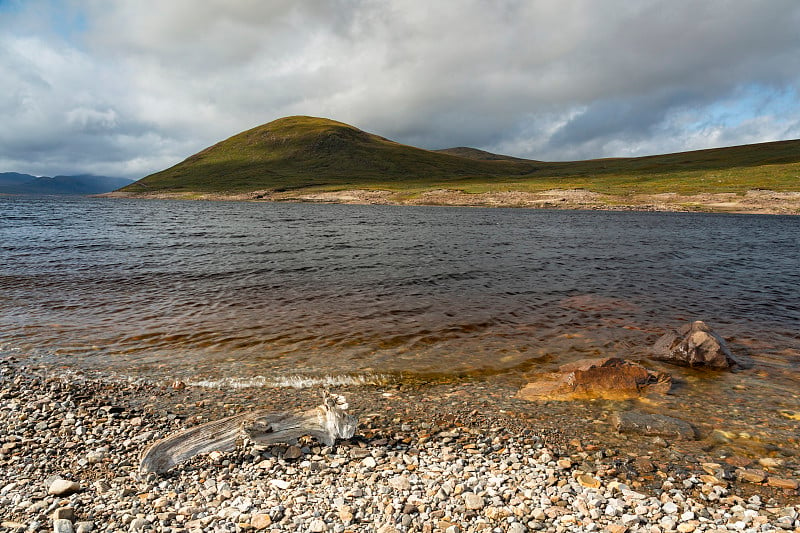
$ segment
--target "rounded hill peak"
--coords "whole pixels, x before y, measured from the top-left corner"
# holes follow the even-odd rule
[[[294,126],[322,127],[329,126],[343,126],[352,129],[358,129],[353,126],[339,121],[323,117],[318,117],[303,115],[296,115],[279,118],[263,125],[266,126],[281,127],[285,126],[289,127]]]
[[[299,115],[280,118],[247,131],[243,133],[258,131],[267,130],[277,134],[285,133],[286,134],[318,133],[334,130],[362,131],[351,125],[326,118]]]
[[[147,177],[134,184],[129,190],[222,191],[282,190],[319,185],[331,186],[342,183],[369,183],[410,181],[418,178],[448,180],[477,176],[518,175],[529,171],[529,165],[517,165],[502,161],[478,161],[403,145],[344,123],[325,118],[306,116],[289,116],[249,129],[205,149],[170,168]]]
[[[327,145],[331,144],[344,148],[347,144],[355,142],[360,143],[369,142],[373,136],[351,125],[325,118],[306,116],[292,116],[281,118],[238,134],[224,142],[243,143],[250,146],[260,145],[264,148],[269,147],[283,149],[291,148],[299,150],[311,150],[320,145]]]

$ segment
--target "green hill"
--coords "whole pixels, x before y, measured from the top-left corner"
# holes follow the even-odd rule
[[[130,192],[159,191],[236,192],[264,189],[283,190],[318,185],[388,183],[397,185],[418,180],[443,180],[481,178],[526,174],[534,170],[534,162],[498,164],[494,162],[478,161],[403,145],[332,120],[299,116],[283,118],[241,133],[201,151],[169,169],[151,175],[122,190]]]
[[[319,118],[297,116],[280,119],[241,133],[205,149],[172,167],[144,178],[122,189],[122,193],[135,196],[162,193],[184,194],[199,193],[233,194],[254,191],[285,191],[312,187],[315,191],[354,188],[417,191],[435,188],[451,188],[471,192],[506,190],[539,191],[554,188],[579,188],[611,194],[648,193],[742,192],[757,188],[785,191],[800,191],[800,141],[794,140],[635,158],[618,158],[568,162],[544,162],[503,156],[470,148],[459,148],[431,151],[400,144],[340,122]]]

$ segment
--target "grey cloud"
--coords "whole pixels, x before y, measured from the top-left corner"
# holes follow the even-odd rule
[[[704,100],[696,95],[681,91],[648,94],[643,96],[635,96],[625,99],[610,99],[590,103],[583,112],[578,113],[550,136],[549,145],[554,148],[568,144],[573,145],[606,140],[610,138],[625,140],[651,136],[656,133],[654,129],[663,123],[668,113],[676,108],[696,105]]]
[[[506,31],[490,12],[484,17],[450,18],[447,23],[456,28],[440,37],[442,17],[432,16],[410,31],[395,69],[400,84],[407,88],[390,103],[380,102],[371,107],[417,111],[408,127],[401,118],[382,132],[427,145],[439,145],[443,142],[489,146],[510,142],[507,137],[533,115],[558,114],[569,117],[577,107],[585,110],[563,127],[543,146],[547,153],[529,154],[544,157],[565,152],[561,146],[584,143],[591,135],[616,135],[618,139],[631,139],[665,130],[665,117],[688,106],[701,109],[726,96],[742,84],[767,83],[796,86],[800,48],[797,31],[798,5],[786,2],[777,4],[708,2],[701,5],[684,2],[600,3],[571,2],[563,12],[538,8],[545,3],[525,3],[511,18],[517,21]],[[381,114],[367,108],[371,121]],[[386,32],[404,25],[393,21]],[[606,139],[596,139],[594,146],[604,146]],[[438,42],[456,41],[450,46],[438,46]],[[615,155],[601,151],[590,156]],[[474,29],[477,19],[484,31]]]
[[[779,116],[768,96],[760,113],[736,123],[721,123],[713,111],[720,102],[734,102],[760,87],[790,95],[800,105],[800,5],[794,0],[749,1],[745,0],[642,0],[637,2],[580,0],[497,1],[469,0],[458,3],[404,0],[388,3],[364,0],[251,2],[246,0],[96,1],[79,4],[87,24],[80,41],[64,43],[27,12],[25,24],[7,23],[0,41],[0,71],[6,80],[0,106],[8,118],[0,127],[0,160],[24,160],[32,154],[55,165],[96,165],[133,178],[166,167],[227,136],[284,115],[309,114],[338,119],[401,142],[432,148],[466,145],[540,159],[632,155],[763,140],[797,133],[798,115]],[[19,53],[20,42],[36,49],[27,55]]]

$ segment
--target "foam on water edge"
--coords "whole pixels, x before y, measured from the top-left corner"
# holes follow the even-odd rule
[[[346,375],[334,375],[312,376],[298,374],[268,377],[261,375],[246,377],[226,377],[215,379],[206,378],[170,379],[151,375],[121,372],[112,368],[98,369],[70,367],[68,358],[56,356],[52,350],[31,348],[22,349],[0,341],[0,360],[7,358],[22,358],[31,364],[45,369],[54,376],[58,376],[77,382],[88,378],[112,382],[145,383],[168,385],[181,381],[186,385],[195,387],[225,389],[266,388],[287,388],[302,389],[318,387],[354,386],[371,385],[386,385],[396,381],[397,377],[392,375],[373,373]]]
[[[338,375],[314,376],[292,375],[275,378],[269,378],[264,376],[242,377],[229,377],[217,379],[203,379],[186,381],[187,385],[199,387],[240,389],[245,388],[291,388],[300,389],[318,387],[323,387],[371,385],[383,385],[391,381],[390,376],[379,374],[363,374],[361,375]]]

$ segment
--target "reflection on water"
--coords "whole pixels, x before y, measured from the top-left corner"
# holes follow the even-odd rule
[[[761,361],[771,373],[795,375],[800,357],[800,237],[800,217],[582,212],[488,209],[25,198],[0,198],[0,342],[5,352],[36,353],[82,366],[189,379],[263,376],[360,374],[453,375],[482,372],[515,374],[593,354],[640,357],[665,328],[701,318],[732,342],[734,350]]]

